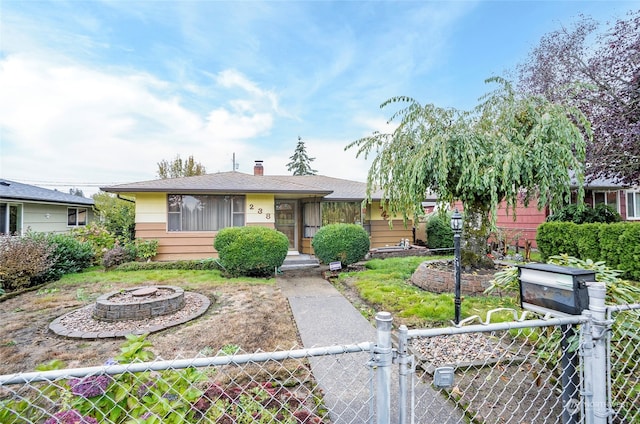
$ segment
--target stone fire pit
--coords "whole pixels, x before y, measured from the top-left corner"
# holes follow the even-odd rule
[[[49,328],[52,332],[58,335],[71,338],[94,339],[124,337],[129,334],[141,334],[157,332],[167,328],[183,324],[204,314],[209,307],[211,302],[208,297],[173,286],[152,285],[114,291],[100,296],[96,302],[58,317],[50,323]]]
[[[111,292],[101,296],[97,299],[93,316],[95,319],[109,322],[129,320],[141,320],[159,316],[171,314],[178,311],[184,307],[184,293],[183,289],[173,286],[149,286]]]

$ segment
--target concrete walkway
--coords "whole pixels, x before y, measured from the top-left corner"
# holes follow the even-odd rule
[[[327,281],[323,279],[319,267],[304,271],[285,272],[277,277],[277,283],[288,300],[303,344],[305,348],[355,344],[376,341],[376,331],[373,325],[361,315],[359,311]],[[331,413],[331,420],[335,423],[367,423],[372,419],[375,409],[371,401],[374,375],[367,363],[370,359],[370,353],[354,353],[335,356],[310,358],[313,374],[325,395],[325,402]],[[459,410],[458,412],[428,385],[418,381],[415,385],[415,396],[428,404],[434,423],[459,423],[464,422]],[[391,423],[398,422],[397,402],[398,378],[398,366],[394,364],[392,374]]]

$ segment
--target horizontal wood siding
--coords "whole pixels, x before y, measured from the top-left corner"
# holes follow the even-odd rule
[[[136,237],[141,239],[154,240],[158,240],[158,255],[153,259],[159,261],[201,259],[219,257],[213,246],[217,232],[168,232],[166,229],[166,223],[162,222],[151,223],[147,222],[136,223]],[[264,223],[262,224],[250,224],[247,226],[264,226],[272,229],[274,224]]]
[[[406,229],[402,220],[392,220],[393,228],[389,228],[389,221],[374,220],[370,222],[371,228],[371,248],[398,245],[401,239],[409,239],[410,242],[413,242],[413,232],[410,222],[408,227]]]
[[[158,255],[152,259],[160,261],[178,260],[201,259],[215,257],[219,256],[213,247],[213,245],[217,232],[170,232],[166,231],[166,223],[162,222],[158,223],[136,223],[136,237],[141,239],[154,240],[158,240]]]
[[[306,254],[313,255],[314,253],[313,247],[312,247],[311,243],[313,239],[311,238],[302,238],[301,243],[301,253]]]

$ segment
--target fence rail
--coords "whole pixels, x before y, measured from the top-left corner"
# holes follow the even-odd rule
[[[542,319],[519,319],[498,323],[481,322],[443,328],[409,330],[404,325],[394,332],[390,313],[379,313],[376,317],[378,329],[376,340],[347,345],[270,352],[219,354],[213,357],[106,364],[87,368],[55,369],[0,376],[0,423],[150,423],[173,422],[213,423],[447,423],[556,423],[569,424],[640,423],[640,305],[603,306],[595,303],[591,309],[578,316]],[[145,344],[141,338],[128,341],[131,357],[144,358]]]

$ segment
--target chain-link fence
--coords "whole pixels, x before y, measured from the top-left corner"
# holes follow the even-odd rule
[[[366,366],[370,354],[371,343],[356,345],[248,354],[235,353],[231,355],[221,353],[215,357],[123,364],[111,362],[98,367],[43,371],[5,376],[0,376],[0,422],[7,423],[275,423],[369,422],[372,416],[371,399],[372,370]],[[345,376],[354,374],[350,368],[355,366],[363,370],[356,381],[348,381]],[[336,385],[340,377],[343,384]]]
[[[391,314],[379,313],[376,317],[378,327],[377,340],[358,344],[261,353],[221,352],[213,357],[125,363],[121,360],[90,368],[44,370],[28,373],[0,376],[0,423],[7,423],[281,423],[516,423],[617,423],[640,423],[640,332],[640,305],[603,308],[568,317],[476,324],[434,329],[410,330],[403,326],[393,333]],[[131,337],[123,349],[122,357],[145,359],[144,339]]]
[[[580,371],[582,367],[579,345],[582,317],[561,319],[539,320],[425,330],[410,330],[405,332],[408,353],[412,353],[415,368],[414,381],[425,381],[431,383],[438,394],[449,400],[455,412],[447,422],[464,423],[580,423],[582,399],[581,378]],[[408,394],[408,398],[413,398],[413,411],[416,422],[430,422],[432,415],[441,413],[441,405],[434,405],[435,397]]]
[[[613,423],[640,423],[640,305],[635,305],[628,307],[613,307],[608,309],[608,320],[611,330],[608,334],[609,338],[607,357],[609,358],[609,396],[610,402],[608,406],[611,411]]]

